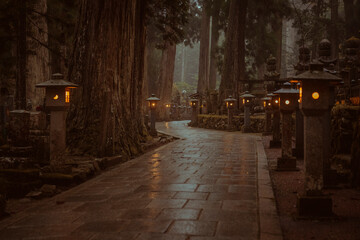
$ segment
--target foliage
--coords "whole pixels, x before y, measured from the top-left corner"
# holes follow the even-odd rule
[[[288,0],[258,0],[254,1],[249,1],[246,34],[246,53],[248,66],[247,75],[255,75],[253,71],[256,67],[261,65],[266,62],[266,58],[271,54],[275,55],[277,48],[279,44],[279,40],[276,35],[277,31],[281,31],[282,21],[283,18],[288,18],[291,13],[291,8]]]

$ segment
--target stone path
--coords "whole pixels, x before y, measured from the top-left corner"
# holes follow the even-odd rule
[[[266,156],[259,137],[233,132],[226,132],[186,127],[186,122],[158,123],[159,130],[182,138],[119,166],[91,180],[25,211],[0,222],[0,239],[110,239],[199,240],[223,240],[282,239],[275,207],[273,194],[267,169]]]

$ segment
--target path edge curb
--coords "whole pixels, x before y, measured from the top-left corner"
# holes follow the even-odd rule
[[[270,176],[267,158],[263,144],[261,138],[256,141],[257,157],[258,186],[258,198],[259,230],[260,240],[283,240],[282,229],[281,231],[280,220],[277,211],[275,198]]]

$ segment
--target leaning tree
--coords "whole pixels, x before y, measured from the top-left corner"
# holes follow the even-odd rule
[[[104,0],[80,1],[80,11],[75,38],[75,43],[72,61],[69,71],[69,80],[80,85],[80,88],[75,91],[68,117],[68,145],[74,153],[82,154],[86,153],[101,156],[116,154],[132,155],[141,151],[140,143],[146,139],[147,133],[143,123],[142,110],[143,102],[142,90],[144,74],[145,24],[147,0]]]

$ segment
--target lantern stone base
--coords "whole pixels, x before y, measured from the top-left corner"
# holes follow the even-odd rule
[[[334,215],[332,211],[332,201],[331,197],[327,196],[299,196],[297,200],[297,209],[298,217],[303,218],[318,218],[329,217],[333,217]]]
[[[299,170],[296,166],[296,158],[292,157],[282,157],[277,159],[277,166],[276,171],[299,171]]]
[[[270,143],[270,148],[280,148],[281,146],[281,141],[277,140],[271,140]]]

